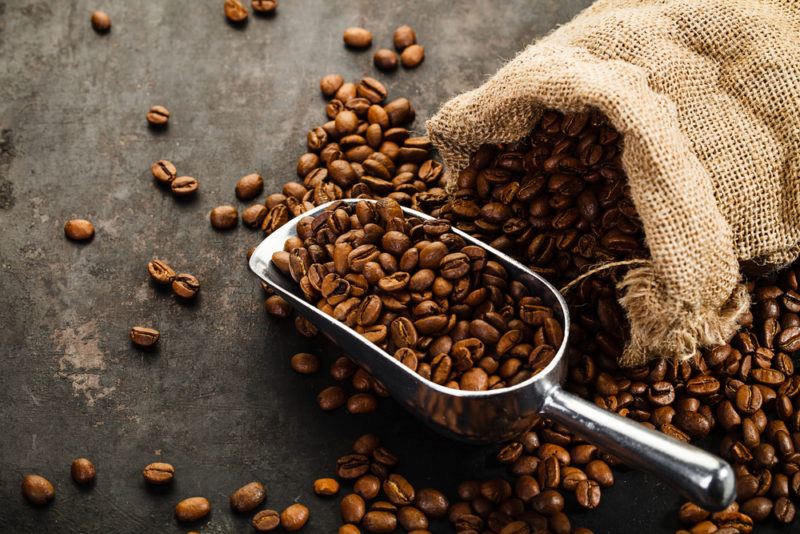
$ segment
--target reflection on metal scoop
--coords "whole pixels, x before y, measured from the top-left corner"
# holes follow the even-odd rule
[[[395,399],[424,422],[443,435],[463,441],[485,443],[508,439],[527,430],[539,415],[555,421],[631,466],[651,473],[666,481],[692,501],[708,509],[723,509],[733,501],[736,493],[734,473],[730,466],[720,458],[612,413],[567,392],[561,386],[567,374],[567,361],[564,356],[569,337],[570,324],[568,308],[560,293],[543,278],[509,257],[457,229],[451,229],[469,244],[480,246],[487,251],[487,258],[498,262],[507,269],[509,277],[524,284],[554,310],[563,325],[564,339],[552,361],[533,377],[516,385],[498,390],[466,391],[448,388],[423,378],[368,340],[305,300],[298,284],[278,269],[271,261],[273,253],[282,250],[286,239],[295,235],[298,221],[304,217],[316,215],[333,204],[328,202],[290,221],[274,232],[257,247],[250,259],[250,268],[301,314],[337,343],[342,350],[380,380]],[[405,216],[428,220],[432,217],[404,207]],[[362,200],[349,199],[337,202],[355,204]]]

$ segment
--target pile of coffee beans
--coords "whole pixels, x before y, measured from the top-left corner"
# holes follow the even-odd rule
[[[551,361],[563,339],[562,327],[551,308],[519,282],[510,280],[505,267],[487,256],[483,248],[468,244],[452,230],[447,221],[406,218],[400,205],[392,198],[374,202],[363,200],[355,204],[335,204],[317,215],[300,219],[297,225],[297,234],[286,241],[283,251],[275,253],[272,259],[276,266],[298,283],[305,297],[322,311],[343,322],[425,378],[452,388],[468,390],[496,389],[517,384],[531,377]]]
[[[586,267],[601,263],[646,256],[642,227],[629,193],[620,159],[621,151],[620,136],[599,114],[590,112],[565,114],[547,110],[528,139],[511,145],[481,147],[472,158],[470,163],[456,178],[453,200],[432,214],[452,221],[458,228],[485,241],[495,248],[519,258],[534,270],[556,283],[576,278]]]

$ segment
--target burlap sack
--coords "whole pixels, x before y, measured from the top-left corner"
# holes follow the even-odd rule
[[[644,225],[651,262],[626,274],[622,302],[631,322],[631,340],[620,363],[637,366],[655,356],[684,357],[692,355],[699,345],[721,344],[735,331],[737,319],[748,307],[748,297],[740,282],[739,261],[775,267],[794,259],[800,249],[800,8],[798,0],[599,0],[569,23],[527,48],[479,88],[451,99],[427,124],[428,132],[453,176],[468,163],[469,154],[483,143],[512,142],[527,135],[545,107],[575,112],[589,108],[601,110],[624,136],[623,164],[627,173],[633,198]]]

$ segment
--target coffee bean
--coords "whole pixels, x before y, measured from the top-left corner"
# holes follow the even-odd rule
[[[347,394],[340,386],[332,386],[322,390],[317,397],[317,402],[321,409],[328,411],[336,409],[344,405],[347,400]]]
[[[186,299],[192,298],[196,295],[200,288],[200,283],[198,279],[190,274],[182,273],[176,275],[171,286],[174,293],[179,297]]]
[[[379,437],[373,434],[364,434],[356,440],[353,446],[353,451],[358,454],[369,455],[380,445],[380,441]]]
[[[284,530],[289,531],[296,531],[301,529],[305,526],[309,519],[309,509],[304,505],[299,503],[295,503],[283,510],[280,515],[280,523]]]
[[[421,45],[413,44],[403,50],[400,55],[400,59],[404,68],[415,68],[423,62],[424,58],[424,49]]]
[[[28,474],[23,477],[22,484],[22,493],[29,503],[38,506],[42,506],[53,500],[55,496],[55,489],[50,481],[39,475],[32,474]]]
[[[263,179],[259,173],[252,173],[240,178],[235,185],[235,192],[238,199],[243,201],[250,200],[260,194],[263,190]]]
[[[144,479],[150,484],[157,485],[163,485],[172,481],[175,472],[174,468],[171,464],[159,462],[155,462],[147,465],[144,469],[143,472]]]
[[[64,232],[66,237],[74,241],[86,241],[92,239],[95,233],[94,226],[90,221],[83,219],[71,219],[64,224]]]
[[[177,176],[177,171],[175,166],[168,160],[161,159],[152,164],[150,168],[151,173],[156,181],[163,184],[170,184]]]
[[[413,486],[403,477],[397,474],[391,474],[387,480],[383,484],[383,489],[384,493],[391,502],[396,505],[401,506],[409,505],[414,501],[415,493]]]
[[[228,20],[233,23],[241,23],[248,18],[248,13],[246,9],[239,0],[225,0],[224,7],[224,13]]]
[[[601,460],[594,460],[586,465],[586,473],[589,478],[595,481],[604,488],[612,486],[614,482],[613,474],[608,464]]]
[[[108,14],[102,11],[93,11],[90,19],[92,27],[96,32],[101,33],[107,33],[111,28],[111,20]]]
[[[291,366],[294,371],[303,374],[315,374],[319,369],[320,364],[319,359],[316,355],[307,353],[297,353],[290,358]]]
[[[397,524],[397,518],[395,514],[387,511],[370,511],[365,514],[361,524],[366,531],[372,533],[390,533],[395,531]]]
[[[245,209],[241,216],[243,224],[251,228],[256,228],[260,227],[267,215],[268,211],[264,205],[260,204],[254,204]]]
[[[365,499],[370,500],[376,498],[381,488],[381,481],[377,476],[370,474],[366,474],[359,477],[354,484],[354,492],[356,493]]]
[[[765,497],[755,497],[744,502],[741,506],[741,511],[748,516],[751,517],[754,522],[761,522],[768,518],[773,508],[773,502]]]
[[[201,497],[190,497],[179,502],[175,507],[175,516],[179,522],[189,523],[201,520],[211,512],[211,504],[208,499]]]
[[[314,481],[313,488],[315,494],[323,496],[328,496],[335,495],[339,490],[339,483],[335,479],[331,478],[322,478]]]
[[[408,47],[416,43],[416,35],[414,30],[409,25],[402,25],[395,29],[393,36],[393,43],[396,49],[401,52]]]
[[[228,205],[222,205],[211,210],[209,217],[212,227],[221,230],[228,230],[234,228],[238,223],[238,212],[235,207]]]
[[[781,497],[775,501],[773,509],[773,516],[779,523],[788,524],[794,520],[796,513],[795,505],[786,497]]]
[[[361,532],[357,526],[350,524],[346,524],[341,526],[340,526],[338,530],[338,534],[360,534]]]
[[[170,183],[171,192],[178,197],[186,197],[195,194],[199,187],[199,183],[195,178],[188,176],[180,176],[182,177],[177,177]]]
[[[360,495],[353,493],[345,496],[340,503],[340,513],[343,521],[347,523],[359,523],[366,513],[366,505],[364,500]]]
[[[372,43],[372,33],[365,29],[360,27],[349,27],[344,31],[343,38],[345,45],[350,48],[357,49],[362,49],[369,48]]]
[[[320,82],[320,89],[323,94],[327,97],[333,97],[336,93],[342,86],[344,83],[342,76],[335,74],[330,74],[323,77]]]
[[[129,336],[132,342],[136,345],[144,348],[153,346],[160,338],[160,334],[158,330],[151,328],[140,326],[135,326],[130,329]]]
[[[85,458],[76,458],[71,465],[71,475],[73,480],[80,485],[86,485],[91,483],[94,481],[96,474],[96,469],[93,463],[89,460]]]
[[[601,490],[599,484],[593,480],[585,480],[579,482],[575,491],[578,504],[582,507],[591,509],[595,508],[599,505],[601,497]]]
[[[254,12],[261,15],[274,14],[277,9],[278,5],[278,0],[252,0],[251,4]]]
[[[439,519],[446,515],[449,504],[447,497],[441,492],[432,488],[423,488],[415,492],[414,506],[421,511],[427,516],[433,519]]]
[[[292,311],[291,305],[278,295],[272,295],[265,300],[265,308],[267,313],[278,318],[285,318],[291,315]]]
[[[147,122],[154,127],[165,127],[168,123],[170,116],[170,112],[166,107],[158,105],[154,105],[149,110],[146,115]]]
[[[399,62],[397,55],[394,51],[385,48],[381,48],[374,53],[373,60],[374,65],[380,70],[388,72],[396,70]]]
[[[562,495],[558,492],[552,489],[548,489],[543,491],[532,499],[532,506],[535,511],[546,516],[551,516],[562,511],[564,506],[564,500]]]
[[[277,529],[280,524],[280,515],[276,510],[266,509],[260,511],[254,515],[251,521],[251,524],[257,532],[269,532]]]
[[[373,395],[365,393],[361,393],[350,396],[347,400],[347,410],[349,413],[358,414],[371,413],[377,409],[377,400]]]
[[[255,481],[247,484],[236,490],[230,497],[230,504],[232,509],[237,512],[243,513],[251,511],[260,505],[266,497],[266,487],[260,482]]]

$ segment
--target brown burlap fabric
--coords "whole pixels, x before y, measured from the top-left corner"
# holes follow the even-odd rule
[[[739,261],[778,267],[796,257],[800,240],[800,4],[795,0],[600,0],[561,28],[522,51],[482,86],[452,99],[427,123],[428,131],[453,176],[468,163],[469,154],[484,143],[511,142],[525,137],[546,107],[569,111],[600,109],[624,137],[623,164],[628,175],[632,196],[643,222],[651,259],[648,265],[630,270],[622,284],[625,291],[622,301],[631,322],[631,340],[620,363],[634,366],[656,356],[687,357],[700,346],[724,342],[735,331],[737,319],[748,307],[748,296],[740,282]]]

